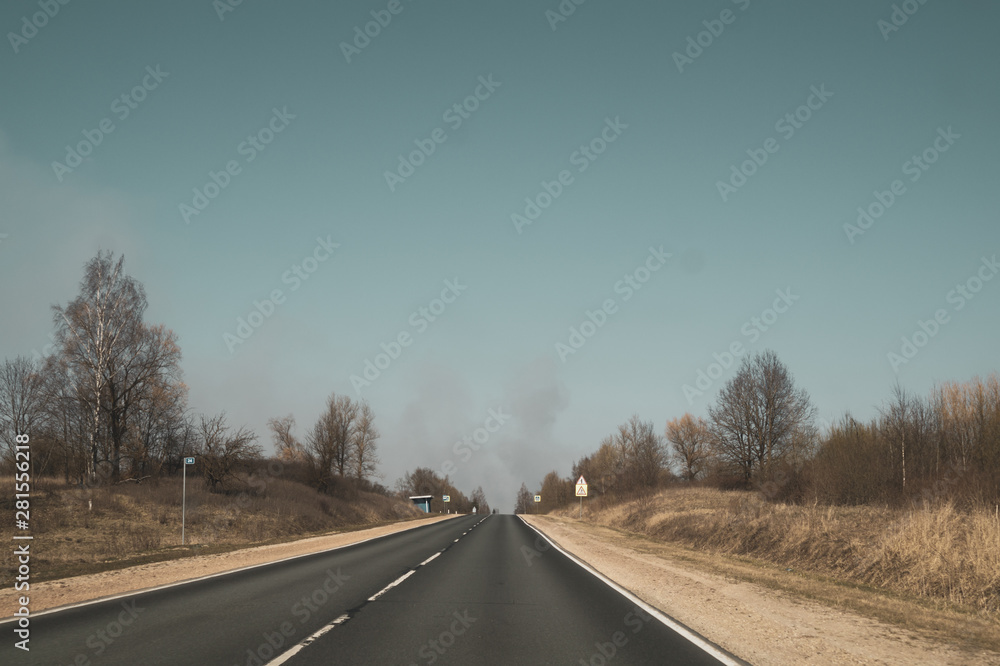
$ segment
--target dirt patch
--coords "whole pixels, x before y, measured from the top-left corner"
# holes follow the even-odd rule
[[[306,554],[313,553],[370,539],[457,517],[456,515],[442,515],[355,531],[308,538],[286,543],[254,547],[217,554],[191,557],[142,565],[129,568],[30,584],[31,612],[137,591]],[[16,608],[16,598],[21,594],[9,588],[0,591],[0,617],[11,617]]]
[[[925,635],[811,599],[742,579],[739,562],[716,567],[694,562],[698,557],[675,557],[676,549],[664,544],[565,518],[546,516],[522,516],[559,545],[650,604],[752,664],[760,666],[778,666],[806,664],[896,664],[912,666],[967,665],[1000,665],[1000,653],[948,644]],[[955,624],[955,618],[942,616],[945,624]],[[710,556],[718,562],[725,558]]]

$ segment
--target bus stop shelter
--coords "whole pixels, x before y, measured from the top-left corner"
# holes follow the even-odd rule
[[[430,506],[433,495],[423,495],[419,496],[412,496],[408,498],[419,508],[426,513],[430,513]]]

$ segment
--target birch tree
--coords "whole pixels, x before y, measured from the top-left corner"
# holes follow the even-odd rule
[[[86,465],[86,473],[89,480],[95,481],[99,462],[98,443],[100,433],[102,396],[107,388],[115,368],[119,367],[128,352],[128,343],[137,337],[147,303],[142,285],[123,272],[124,256],[115,261],[111,252],[100,252],[86,264],[79,295],[65,307],[53,306],[53,311],[57,344],[70,366],[72,373],[80,382],[79,397],[87,406],[91,415],[89,434],[89,454]]]

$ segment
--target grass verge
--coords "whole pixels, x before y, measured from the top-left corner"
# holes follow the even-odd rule
[[[678,488],[640,500],[604,507],[593,501],[581,523],[573,506],[555,512],[555,519],[608,540],[628,544],[632,549],[745,582],[749,582],[877,619],[956,646],[1000,651],[1000,524],[989,512],[961,513],[948,505],[922,510],[895,510],[886,508],[801,506],[772,504],[750,494],[702,488]]]

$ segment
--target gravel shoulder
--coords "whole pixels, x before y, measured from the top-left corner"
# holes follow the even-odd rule
[[[62,579],[32,583],[28,593],[31,612],[39,612],[44,610],[161,586],[293,557],[327,550],[457,517],[453,514],[425,518],[360,530],[307,538],[285,543],[254,547],[210,555],[195,556]],[[17,599],[24,592],[15,592],[13,588],[0,590],[0,618],[13,617]]]
[[[971,648],[964,649],[900,627],[818,601],[745,580],[737,571],[742,565],[709,567],[677,554],[678,548],[603,527],[559,517],[526,515],[521,517],[558,545],[657,608],[741,658],[757,666],[813,664],[895,664],[912,666],[967,665],[1000,665],[1000,653]]]

